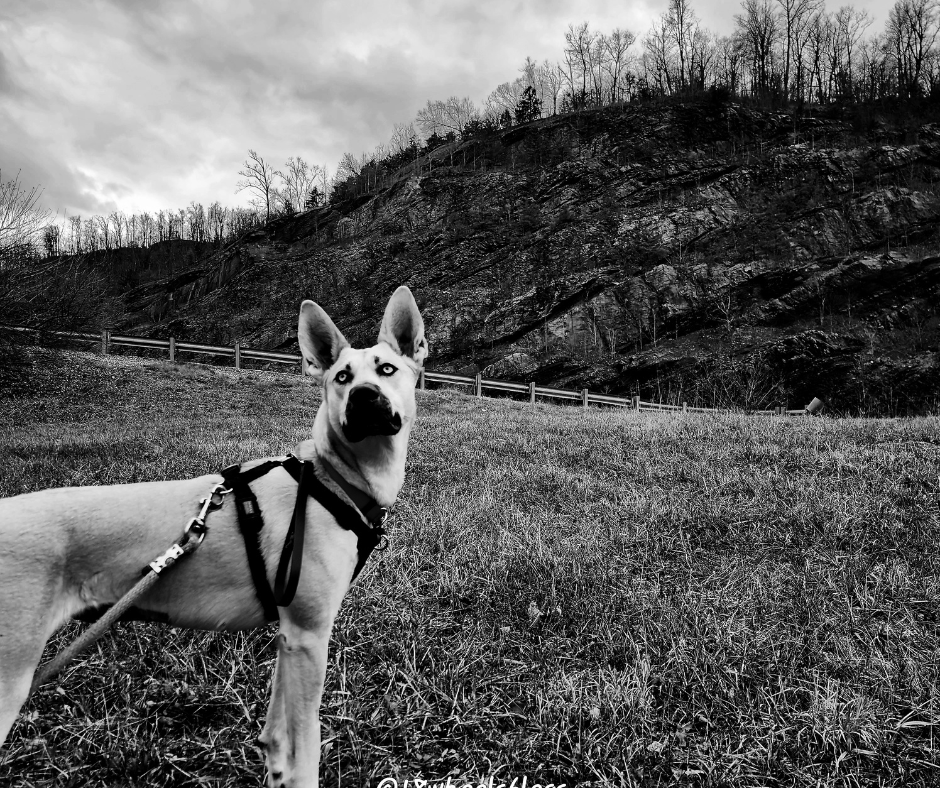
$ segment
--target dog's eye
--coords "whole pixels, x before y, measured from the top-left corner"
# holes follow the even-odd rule
[[[346,384],[351,380],[353,376],[349,371],[345,370],[341,370],[334,376],[334,381],[339,384]]]
[[[394,374],[398,370],[395,366],[389,363],[386,363],[381,365],[378,369],[379,374],[385,376],[389,376]]]

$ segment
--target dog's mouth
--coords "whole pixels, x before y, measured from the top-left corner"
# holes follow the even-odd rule
[[[362,385],[353,390],[350,394],[345,413],[345,420],[342,426],[344,437],[351,443],[356,443],[368,437],[379,436],[389,436],[397,434],[402,428],[402,417],[393,410],[388,400],[377,387],[370,385]]]
[[[347,420],[342,426],[344,436],[351,443],[356,443],[368,437],[379,436],[389,436],[397,434],[401,429],[402,424],[401,417],[397,414],[392,414],[387,418],[371,418],[367,420],[362,420],[358,417],[350,420],[347,411]]]

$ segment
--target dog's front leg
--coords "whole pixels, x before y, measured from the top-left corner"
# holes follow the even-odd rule
[[[286,732],[286,715],[284,704],[285,685],[282,679],[283,673],[281,669],[281,637],[280,633],[276,640],[278,651],[270,692],[270,699],[265,724],[259,740],[265,752],[267,776],[267,785],[272,788],[280,785],[286,768],[287,737]]]
[[[320,733],[319,710],[325,677],[328,653],[329,631],[321,633],[300,628],[283,615],[278,638],[278,656],[267,719],[261,740],[266,749],[269,788],[315,788],[318,784],[318,773],[320,750]]]

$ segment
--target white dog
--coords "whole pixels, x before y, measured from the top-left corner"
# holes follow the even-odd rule
[[[188,480],[52,489],[0,500],[0,744],[4,740],[29,693],[34,672],[48,638],[70,617],[95,617],[122,597],[139,579],[149,563],[175,541],[214,487],[224,485],[205,519],[204,540],[199,548],[181,559],[135,605],[136,617],[160,619],[182,627],[231,631],[253,628],[279,617],[278,655],[264,733],[269,786],[317,786],[320,742],[319,711],[332,624],[349,585],[380,534],[384,511],[393,504],[403,483],[409,436],[415,413],[415,383],[427,351],[422,318],[410,290],[401,286],[388,302],[375,347],[353,350],[322,308],[310,300],[300,306],[298,338],[309,371],[322,385],[322,402],[315,419],[312,439],[301,444],[295,458],[253,462],[241,468]]]

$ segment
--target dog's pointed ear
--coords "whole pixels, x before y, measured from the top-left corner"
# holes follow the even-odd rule
[[[350,345],[324,310],[317,304],[309,299],[301,303],[298,324],[298,340],[302,354],[307,364],[307,373],[318,380],[322,380],[322,375],[336,360],[343,349]]]
[[[405,286],[400,286],[392,296],[386,308],[377,340],[386,343],[399,354],[415,361],[418,365],[422,365],[429,351],[425,337],[423,320],[411,291]]]

